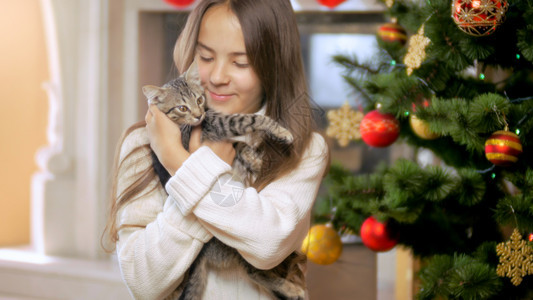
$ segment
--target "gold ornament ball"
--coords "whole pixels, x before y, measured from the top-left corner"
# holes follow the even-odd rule
[[[415,134],[421,138],[427,140],[431,140],[435,139],[439,137],[439,135],[433,132],[429,129],[429,125],[426,121],[418,119],[415,114],[411,114],[409,118],[409,122],[412,129]]]
[[[340,256],[342,252],[342,243],[339,234],[328,224],[321,224],[312,226],[302,244],[301,250],[307,257],[311,261],[317,264],[324,265],[328,265],[334,263]]]

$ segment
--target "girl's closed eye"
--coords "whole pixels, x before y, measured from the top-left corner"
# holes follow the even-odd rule
[[[200,59],[205,62],[210,62],[214,59],[211,57],[205,56],[199,55]]]
[[[241,68],[245,68],[249,67],[249,64],[246,62],[239,62],[235,61],[234,63],[237,67]]]

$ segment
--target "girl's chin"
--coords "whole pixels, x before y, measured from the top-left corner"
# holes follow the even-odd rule
[[[233,111],[235,110],[235,107],[229,103],[228,102],[224,103],[218,103],[214,101],[210,101],[212,102],[208,102],[208,108],[221,113],[228,114],[232,114],[237,112]]]

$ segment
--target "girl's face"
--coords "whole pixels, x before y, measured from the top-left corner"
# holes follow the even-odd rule
[[[227,5],[219,5],[210,8],[205,14],[202,19],[197,43],[196,58],[203,87],[205,88],[208,107],[217,111],[228,114],[237,113],[254,113],[260,109],[262,92],[261,82],[249,63],[245,47],[243,34],[238,19]]]

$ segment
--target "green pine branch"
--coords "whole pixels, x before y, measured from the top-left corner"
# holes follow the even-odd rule
[[[437,255],[429,260],[426,267],[422,269],[420,273],[421,285],[421,291],[418,295],[417,299],[435,299],[440,297],[446,299],[487,299],[498,294],[502,287],[502,283],[496,273],[495,268],[475,258],[465,255],[456,255],[452,256],[446,255]]]
[[[379,105],[381,111],[394,114],[400,123],[400,140],[414,147],[429,149],[442,161],[441,165],[422,167],[411,161],[399,160],[390,166],[382,165],[372,174],[354,174],[338,164],[333,165],[324,183],[327,195],[318,203],[324,219],[332,219],[337,228],[348,228],[357,233],[363,221],[370,215],[388,221],[394,231],[400,232],[399,243],[411,249],[414,255],[422,259],[424,266],[419,275],[423,285],[417,297],[423,299],[533,299],[533,276],[526,276],[522,284],[516,288],[507,278],[499,278],[495,272],[498,261],[494,246],[507,238],[502,235],[502,227],[517,227],[523,234],[533,232],[533,78],[533,0],[510,0],[505,22],[491,35],[480,37],[471,36],[460,30],[451,17],[451,0],[436,0],[424,1],[396,0],[386,14],[391,18],[395,18],[412,36],[424,23],[426,36],[431,42],[425,50],[426,57],[421,66],[408,77],[403,60],[408,48],[378,40],[379,52],[370,62],[362,62],[348,54],[334,56],[334,61],[346,70],[343,75],[347,83],[363,98],[365,112],[374,109]],[[506,128],[517,134],[521,141],[523,152],[516,163],[507,167],[494,166],[484,155],[485,142],[494,132]],[[412,113],[427,124],[432,131],[440,135],[436,140],[426,140],[416,135],[408,123]]]

